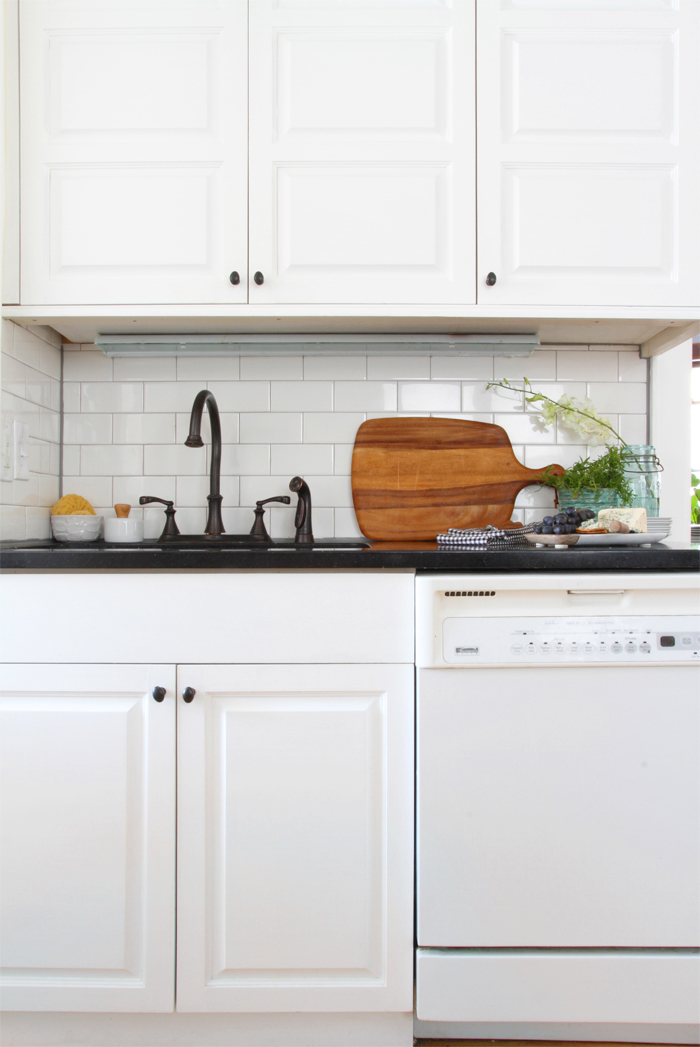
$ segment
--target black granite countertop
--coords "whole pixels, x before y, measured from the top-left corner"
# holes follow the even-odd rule
[[[310,547],[295,547],[291,544],[245,548],[228,545],[185,543],[175,546],[153,540],[133,545],[98,542],[79,544],[59,543],[49,539],[0,543],[0,570],[182,570],[348,569],[483,572],[616,572],[639,571],[700,572],[700,546],[669,542],[637,547],[531,548],[480,550],[442,547],[433,542],[373,543],[364,548],[330,539]]]

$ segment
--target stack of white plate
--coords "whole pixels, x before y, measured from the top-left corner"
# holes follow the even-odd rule
[[[662,531],[667,534],[672,531],[672,519],[668,517],[647,517],[647,532],[657,532]]]

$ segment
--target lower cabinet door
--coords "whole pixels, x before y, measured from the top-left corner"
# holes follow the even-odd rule
[[[12,665],[0,666],[0,807],[1,848],[0,913],[1,1003],[4,1010],[71,1011],[172,1011],[174,1002],[175,705],[175,673],[172,665]],[[154,687],[166,689],[160,702],[153,698]]]
[[[406,665],[178,666],[178,914],[177,1009],[181,1011],[411,1011],[413,1006],[413,666]]]

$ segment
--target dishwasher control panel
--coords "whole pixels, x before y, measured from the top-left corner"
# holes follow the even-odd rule
[[[617,617],[590,617],[467,618],[451,617],[443,621],[443,658],[446,663],[454,665],[506,665],[554,663],[631,664],[657,663],[671,664],[700,662],[700,616]]]

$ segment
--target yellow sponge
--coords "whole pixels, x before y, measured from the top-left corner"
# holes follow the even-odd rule
[[[51,511],[52,515],[95,515],[95,511],[89,502],[81,496],[74,494],[69,494],[64,496],[53,506]]]

